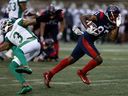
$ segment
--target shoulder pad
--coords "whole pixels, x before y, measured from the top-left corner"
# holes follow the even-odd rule
[[[100,19],[103,19],[104,15],[104,12],[102,11],[100,11]]]

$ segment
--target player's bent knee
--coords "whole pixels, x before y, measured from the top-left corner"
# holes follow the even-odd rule
[[[76,61],[71,55],[70,57],[69,55],[68,60],[70,63],[71,64],[75,63]]]
[[[103,61],[102,57],[101,56],[97,56],[95,59],[97,63],[97,65],[100,65]]]

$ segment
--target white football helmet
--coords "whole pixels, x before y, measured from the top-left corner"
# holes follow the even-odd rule
[[[13,25],[13,21],[10,19],[1,19],[0,22],[0,35],[8,32],[10,27]]]

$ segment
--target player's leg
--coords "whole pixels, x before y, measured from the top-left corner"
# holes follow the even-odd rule
[[[11,72],[18,81],[22,84],[22,88],[21,89],[18,93],[19,94],[26,94],[26,93],[31,91],[32,89],[32,88],[29,83],[25,80],[24,75],[20,73],[18,73],[15,71],[17,67],[18,69],[19,65],[19,64],[15,62],[18,60],[14,59],[9,66],[9,68]]]
[[[87,72],[91,70],[97,66],[102,63],[102,58],[99,53],[95,46],[93,45],[95,44],[89,44],[87,40],[84,38],[82,40],[83,45],[83,49],[88,55],[92,57],[92,61],[91,59],[81,70],[77,70],[79,71],[77,72],[81,79],[84,83],[89,84],[91,83],[89,79],[88,79],[86,75],[87,75]]]
[[[14,56],[19,59],[21,65],[16,69],[16,72],[20,73],[24,73],[31,74],[32,72],[31,68],[29,68],[27,61],[23,52],[19,47],[14,46],[12,49],[13,51]]]
[[[60,58],[59,57],[59,41],[55,41],[57,42],[54,42],[54,48],[56,52],[56,59]]]
[[[59,62],[61,63],[59,63],[53,68],[48,72],[46,72],[43,74],[44,78],[44,82],[46,86],[50,88],[49,83],[54,75],[66,67],[74,63],[85,54],[84,53],[80,48],[78,43],[77,45],[74,49],[71,55],[72,56],[70,56],[66,58],[61,61]]]
[[[23,74],[20,74],[15,71],[15,69],[19,67],[19,65],[14,61],[13,60],[9,66],[9,68],[11,72],[22,85],[23,82],[27,82],[26,81],[24,77]]]
[[[33,41],[27,43],[22,46],[19,47],[22,51],[26,60],[26,61],[20,63],[23,63],[29,61],[40,53],[40,48],[41,48],[40,44],[37,40],[33,40]],[[27,68],[31,69],[29,67],[24,67],[25,65],[22,67],[22,66],[18,68],[17,69],[16,71],[20,73],[26,73],[31,74],[32,72],[32,70],[29,71],[29,70],[26,71]],[[26,55],[29,54],[29,56]],[[26,65],[28,66],[28,64]],[[28,72],[27,73],[27,71],[28,71]]]

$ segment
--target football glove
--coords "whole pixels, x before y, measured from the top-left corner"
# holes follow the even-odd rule
[[[118,28],[121,24],[121,19],[122,21],[121,14],[119,14],[119,15],[116,19],[116,25]]]
[[[40,36],[40,41],[43,42],[44,41],[44,37],[42,36]]]
[[[77,35],[81,35],[85,33],[81,31],[77,26],[73,26],[72,31]]]
[[[96,32],[98,29],[92,25],[90,25],[86,30],[86,32],[92,35],[97,36],[99,34]]]
[[[57,35],[57,39],[60,40],[61,39],[63,34],[61,33],[63,32],[59,32]]]

